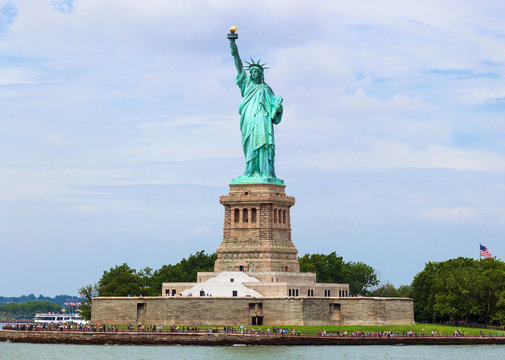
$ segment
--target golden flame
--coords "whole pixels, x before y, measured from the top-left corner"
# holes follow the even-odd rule
[[[230,29],[230,33],[234,34],[236,31],[238,27],[239,26],[234,25],[236,26],[232,26]]]

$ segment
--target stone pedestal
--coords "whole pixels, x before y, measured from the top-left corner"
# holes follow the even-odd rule
[[[215,272],[230,271],[265,272],[299,272],[299,264],[297,260],[297,250],[291,240],[290,208],[295,204],[295,198],[285,195],[285,185],[269,184],[230,184],[230,194],[220,197],[220,202],[225,208],[223,239],[217,250],[217,260],[214,267]]]

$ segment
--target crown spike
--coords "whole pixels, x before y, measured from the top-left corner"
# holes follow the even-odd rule
[[[266,65],[266,63],[262,64],[260,58],[258,61],[254,61],[254,60],[251,56],[251,62],[244,60],[245,64],[246,62],[248,66],[247,65],[246,69],[249,70],[253,67],[256,67],[262,70],[262,71],[269,68],[269,67],[264,66]]]

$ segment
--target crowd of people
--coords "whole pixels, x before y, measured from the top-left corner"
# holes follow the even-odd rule
[[[395,337],[411,337],[426,336],[430,335],[430,333],[426,333],[425,329],[422,329],[420,333],[416,331],[409,330],[400,332],[401,331],[369,331],[359,330],[351,332],[345,331],[328,332],[326,331],[319,331],[317,335],[320,336],[340,336],[345,337],[349,336],[354,337],[388,337],[386,338]],[[454,330],[456,331],[447,332],[445,336],[463,336],[465,335],[464,331],[458,330]],[[441,331],[432,330],[431,333],[431,336],[444,336],[445,335]],[[481,331],[481,335],[485,335],[483,331]]]
[[[101,325],[85,325],[69,323],[12,323],[4,325],[3,330],[13,330],[36,331],[72,331],[95,332],[118,331],[119,327],[108,325],[109,326]]]
[[[290,328],[266,327],[252,327],[242,326],[238,327],[234,326],[212,327],[184,326],[173,325],[169,327],[160,325],[135,325],[131,324],[125,327],[124,326],[95,324],[85,325],[69,323],[9,323],[2,328],[6,330],[39,331],[68,331],[91,332],[157,332],[166,331],[174,333],[215,333],[238,334],[263,335],[298,336],[302,335],[301,331],[294,328]],[[329,331],[325,330],[319,331],[315,335],[319,337],[331,336],[342,337],[375,337],[384,338],[399,337],[452,336],[456,337],[465,336],[465,332],[459,329],[444,333],[434,330],[427,332],[423,328],[420,333],[412,330],[394,331],[372,331],[358,330],[350,332],[346,330]],[[480,331],[480,336],[484,336],[484,331]]]

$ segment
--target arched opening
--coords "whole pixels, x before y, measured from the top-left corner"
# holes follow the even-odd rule
[[[274,209],[274,223],[277,223],[277,209]]]
[[[283,224],[286,224],[286,210],[283,210]]]
[[[257,212],[256,208],[252,208],[251,211],[251,223],[256,223],[257,221]]]
[[[235,209],[234,212],[234,223],[239,223],[240,212],[239,209]]]
[[[243,221],[244,223],[248,223],[248,210],[249,209],[245,208],[243,210]]]

